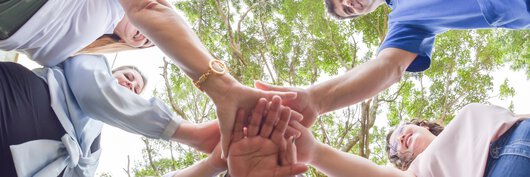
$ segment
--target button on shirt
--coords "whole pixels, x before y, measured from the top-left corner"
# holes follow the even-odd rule
[[[407,69],[407,71],[415,72],[424,71],[430,66],[431,60],[431,53],[436,35],[451,29],[468,29],[491,28],[499,27],[517,29],[526,29],[530,28],[530,13],[527,8],[530,4],[529,0],[425,0],[387,0],[387,5],[391,7],[392,11],[389,15],[388,25],[389,29],[386,37],[379,50],[387,48],[397,48],[418,54],[416,58]]]

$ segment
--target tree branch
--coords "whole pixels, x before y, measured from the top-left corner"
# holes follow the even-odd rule
[[[163,60],[164,64],[163,67],[163,71],[162,75],[164,79],[165,83],[165,86],[169,101],[172,108],[176,113],[184,119],[187,120],[189,119],[182,109],[177,105],[173,97],[173,95],[170,82],[169,83],[168,68],[169,62],[167,61],[166,60],[164,56]]]

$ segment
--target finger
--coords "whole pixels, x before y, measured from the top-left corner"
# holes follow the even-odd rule
[[[292,152],[292,145],[288,145],[291,144],[293,137],[290,137],[286,139],[284,138],[281,139],[282,144],[284,148],[280,148],[279,154],[280,160],[280,165],[283,166],[290,165],[294,164],[292,158],[293,158],[292,155],[293,157],[291,150]],[[296,152],[295,153],[296,155]]]
[[[275,96],[279,96],[282,100],[289,101],[287,100],[292,100],[296,99],[297,95],[297,93],[295,92],[291,92],[273,91],[261,91],[260,96],[260,97],[265,98],[268,100],[270,100]]]
[[[299,122],[297,121],[290,121],[289,123],[289,127],[291,127],[295,129],[295,130],[300,132],[305,130],[307,128]]]
[[[276,144],[279,146],[279,151],[280,163],[282,166],[285,165],[290,165],[289,160],[286,156],[287,156],[287,142],[285,138],[283,136],[285,132],[289,122],[290,118],[290,112],[291,114],[290,108],[286,107],[283,107],[280,113],[280,119],[278,123],[274,129],[271,136],[271,140]]]
[[[242,139],[244,138],[244,130],[245,116],[245,112],[243,109],[239,109],[239,110],[237,113],[236,120],[235,120],[233,132],[232,137],[232,141],[231,143],[237,142]]]
[[[292,121],[296,121],[301,122],[303,119],[303,115],[297,112],[298,111],[291,110],[291,119]]]
[[[280,91],[284,92],[291,91],[293,90],[287,87],[277,86],[273,85],[260,81],[255,81],[254,84],[256,88],[267,91]]]
[[[279,167],[275,172],[274,177],[278,177],[291,176],[301,174],[307,171],[308,169],[307,165],[303,164],[294,164],[292,165]]]
[[[260,125],[263,115],[263,113],[267,104],[267,100],[263,98],[260,98],[258,102],[253,111],[252,112],[251,118],[249,122],[249,124],[247,128],[247,136],[250,138],[258,135],[260,129]]]
[[[287,129],[290,118],[290,112],[291,114],[290,108],[286,107],[284,107],[281,111],[280,115],[280,119],[278,123],[274,129],[271,136],[272,141],[276,143],[283,139],[284,136],[283,136]]]
[[[289,126],[288,125],[284,134],[284,138],[288,138],[292,136],[296,138],[299,138],[301,136],[301,132],[298,130],[294,128],[290,125]]]
[[[275,125],[279,118],[279,114],[281,106],[280,104],[281,102],[281,98],[277,96],[274,96],[271,102],[272,102],[269,110],[265,120],[261,128],[260,135],[262,137],[267,139],[270,138],[272,131]]]
[[[287,160],[289,164],[296,164],[297,162],[297,153],[295,143],[295,139],[294,137],[290,137],[288,140],[287,144],[286,151]]]

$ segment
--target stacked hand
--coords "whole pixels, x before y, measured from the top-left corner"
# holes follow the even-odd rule
[[[270,107],[266,112],[267,102],[264,98],[260,99],[253,111],[250,120],[246,121],[246,116],[243,110],[238,111],[234,128],[228,159],[228,168],[231,176],[236,177],[263,177],[293,176],[307,171],[307,166],[297,163],[296,152],[296,148],[292,142],[294,137],[285,140],[284,135],[291,117],[291,110],[287,107],[280,106],[281,99],[275,96],[270,104]]]
[[[275,96],[270,103],[264,98],[259,99],[250,116],[246,115],[244,110],[240,109],[237,113],[233,130],[230,149],[228,155],[228,165],[225,160],[221,159],[220,152],[220,144],[217,145],[210,156],[194,166],[182,171],[177,175],[184,176],[188,175],[197,176],[211,176],[227,169],[231,176],[236,177],[274,177],[293,176],[305,172],[308,168],[304,164],[309,162],[313,159],[313,155],[318,144],[308,129],[301,124],[297,114],[288,107],[281,106],[281,99]],[[295,146],[294,140],[295,133],[287,134],[289,129],[298,133]]]
[[[245,113],[250,113],[260,98],[264,98],[271,101],[273,96],[278,96],[285,101],[295,99],[296,97],[296,92],[290,92],[266,91],[253,88],[247,87],[239,83],[235,82],[224,88],[217,88],[218,90],[213,91],[209,92],[207,89],[206,91],[213,101],[216,106],[217,110],[217,114],[219,121],[221,132],[221,140],[222,144],[223,156],[226,157],[226,153],[228,149],[230,142],[232,138],[231,137],[237,110],[240,109],[244,110]],[[296,119],[302,119],[301,114]]]
[[[314,124],[319,113],[318,105],[314,104],[317,103],[312,99],[314,98],[309,90],[305,89],[277,86],[266,84],[257,80],[255,83],[255,87],[262,90],[270,92],[283,92],[284,94],[289,93],[296,93],[296,98],[294,99],[283,100],[282,105],[286,106],[303,115],[303,119],[301,122],[305,127],[309,127]]]

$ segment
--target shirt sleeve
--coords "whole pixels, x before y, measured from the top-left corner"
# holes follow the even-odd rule
[[[155,98],[147,100],[120,85],[112,75],[105,57],[93,55],[78,55],[64,62],[64,71],[69,86],[81,109],[90,117],[132,133],[140,134],[152,138],[160,138],[169,140],[182,122],[182,120],[173,113],[165,103]]]
[[[433,46],[435,39],[435,34],[429,30],[421,26],[416,25],[412,25],[398,24],[397,22],[389,24],[389,30],[385,39],[379,49],[380,51],[386,48],[396,48],[408,51],[409,52],[417,54],[417,56],[415,59],[407,69],[407,71],[412,72],[418,72],[423,71],[429,68],[431,61],[431,54]]]

